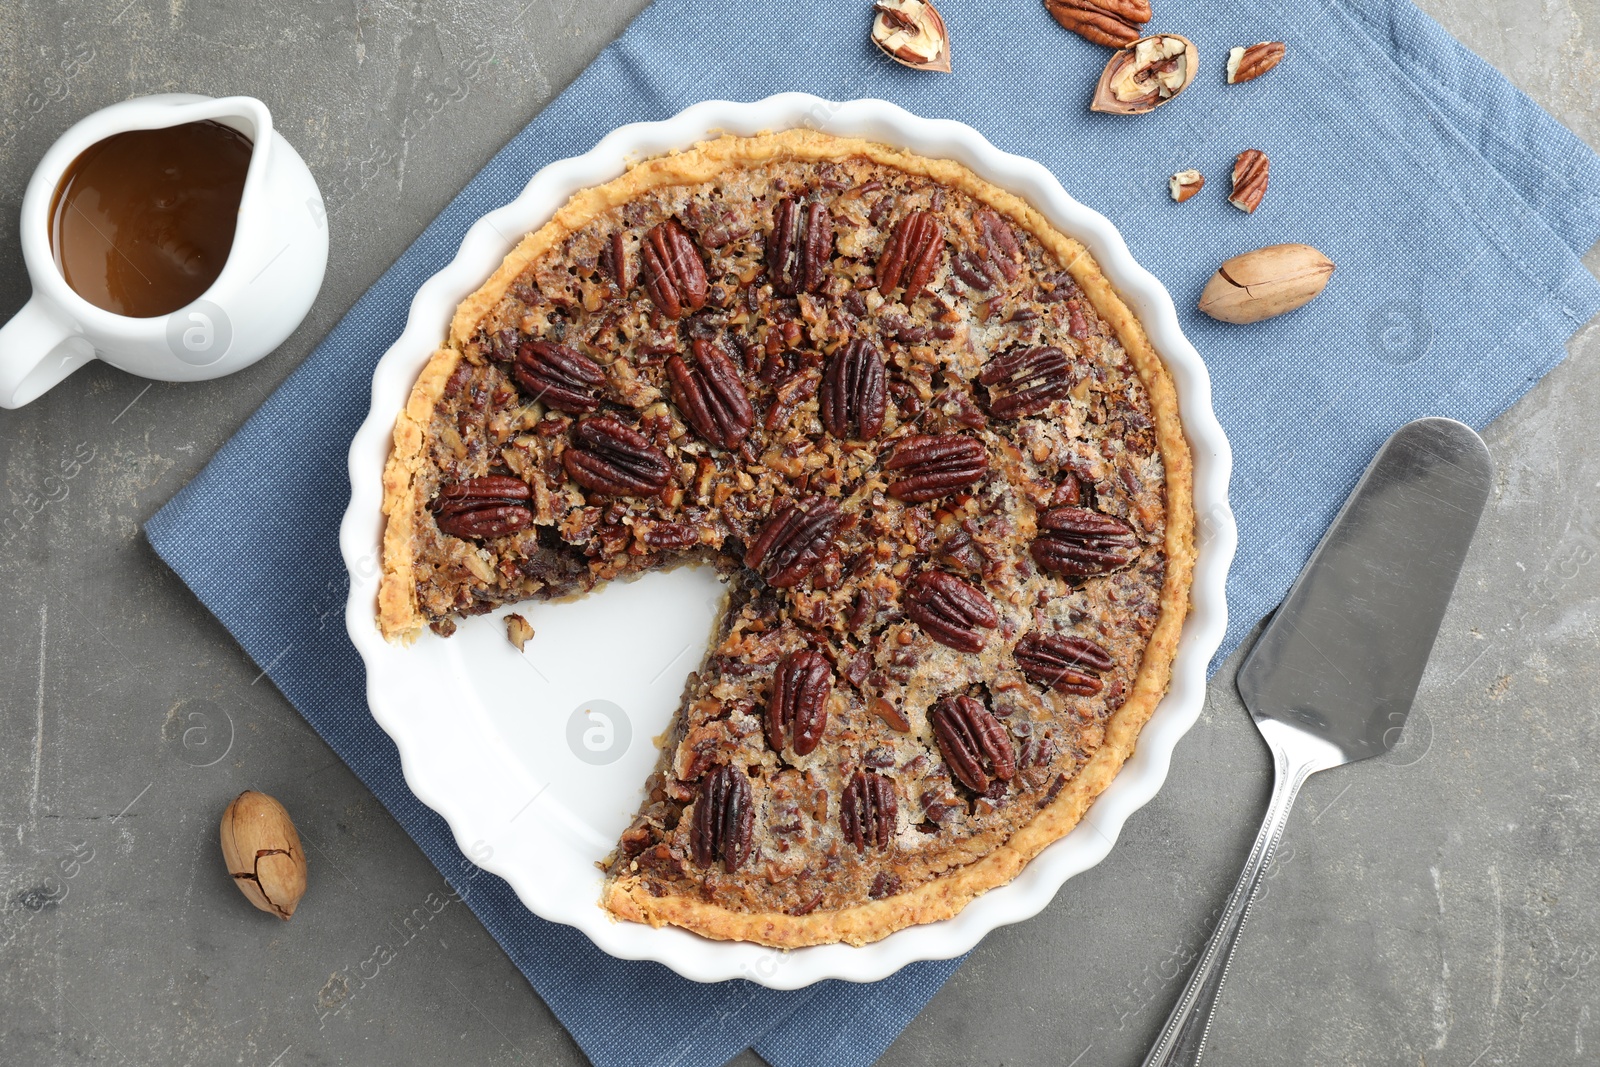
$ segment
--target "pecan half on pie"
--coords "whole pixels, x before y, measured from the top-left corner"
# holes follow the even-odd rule
[[[386,480],[381,630],[398,640],[521,600],[571,597],[612,579],[707,560],[721,569],[731,594],[702,664],[690,677],[637,816],[608,861],[603,904],[621,918],[779,946],[873,941],[907,925],[950,917],[978,894],[1011,880],[1038,851],[1070,830],[1122,765],[1165,687],[1187,601],[1193,561],[1191,469],[1171,381],[1140,326],[1084,249],[1024,202],[956,164],[808,131],[716,140],[645,164],[576,198],[520,244],[459,312],[398,420]]]

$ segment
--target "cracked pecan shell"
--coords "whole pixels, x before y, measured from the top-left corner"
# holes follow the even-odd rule
[[[580,419],[573,430],[572,445],[562,453],[562,463],[567,474],[582,487],[596,493],[613,496],[643,496],[659,491],[671,476],[671,466],[665,453],[638,430],[608,415]]]
[[[1033,632],[1023,637],[1014,648],[1014,658],[1019,668],[1033,682],[1063,692],[1084,696],[1091,696],[1101,691],[1103,684],[1099,673],[1111,670],[1115,664],[1106,650],[1092,640],[1078,636]]]
[[[745,439],[754,424],[754,414],[745,385],[737,368],[723,350],[708,339],[696,338],[692,343],[693,365],[676,353],[668,358],[665,369],[672,388],[673,399],[697,432],[710,443],[725,450],[736,450]]]
[[[744,563],[764,578],[769,585],[780,588],[792,586],[802,581],[832,548],[841,518],[840,506],[831,498],[813,497],[807,500],[788,503],[774,513],[745,555]]]
[[[857,771],[847,785],[841,802],[840,825],[846,839],[860,851],[871,849],[881,851],[887,849],[894,839],[898,805],[893,781],[884,775],[866,771]]]
[[[823,377],[819,409],[821,421],[830,434],[841,440],[872,440],[882,431],[887,406],[886,367],[879,350],[865,339],[856,338],[830,360]]]
[[[570,414],[589,414],[599,407],[598,387],[606,380],[602,368],[586,355],[569,346],[541,341],[527,341],[520,346],[510,372],[512,380],[533,399],[543,402],[547,407]]]
[[[966,694],[943,698],[929,711],[929,718],[941,753],[954,776],[970,789],[982,793],[989,789],[991,780],[1009,780],[1016,775],[1016,758],[1012,743],[1005,728],[978,699]]]
[[[786,654],[778,663],[768,704],[766,726],[767,738],[774,751],[781,752],[788,743],[797,757],[807,755],[815,749],[826,727],[833,682],[832,671],[827,659],[814,649]]]
[[[1055,346],[1027,346],[1017,345],[988,362],[978,376],[979,382],[988,388],[990,414],[999,419],[1013,419],[1040,413],[1052,403],[1067,396],[1074,385],[1072,366],[1064,352]]]
[[[820,202],[800,203],[793,198],[783,198],[774,210],[774,226],[766,247],[766,264],[769,281],[775,293],[786,296],[818,292],[824,285],[833,250],[834,228],[831,214],[826,204]]]
[[[943,248],[943,231],[938,218],[928,211],[914,211],[901,218],[896,225],[876,265],[875,283],[880,292],[887,294],[896,288],[903,287],[903,302],[909,305],[920,295],[938,268]]]
[[[1138,538],[1127,525],[1109,515],[1078,507],[1058,507],[1044,512],[1039,519],[1037,536],[1030,548],[1030,553],[1037,564],[1046,570],[1074,577],[1087,577],[1110,572],[1131,563],[1137,556],[1139,548]]]
[[[745,773],[736,767],[724,764],[719,766],[704,779],[696,800],[690,834],[691,851],[697,866],[708,867],[719,860],[729,874],[742,866],[752,850],[754,819],[751,785]]]
[[[889,495],[908,504],[923,503],[970,486],[981,480],[988,472],[988,451],[980,440],[958,434],[924,434],[908,436],[899,441],[884,465],[884,469],[898,474],[897,479],[887,487]]]
[[[433,509],[438,527],[445,534],[465,539],[482,539],[500,537],[532,526],[534,516],[529,506],[532,496],[530,485],[512,475],[487,475],[443,487],[434,502]]]
[[[705,305],[707,294],[707,276],[700,252],[691,237],[676,220],[668,219],[647,232],[642,248],[645,285],[653,302],[668,317],[676,319],[699,310]]]
[[[947,572],[931,570],[919,573],[908,586],[904,602],[904,613],[934,640],[958,651],[974,653],[982,650],[988,637],[981,630],[995,629],[1000,619],[988,597],[977,588]]]

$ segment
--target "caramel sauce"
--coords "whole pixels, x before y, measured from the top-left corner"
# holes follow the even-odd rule
[[[129,131],[111,136],[86,149],[67,169],[55,191],[51,211],[51,246],[56,263],[70,286],[90,303],[117,314],[137,318],[159,317],[185,306],[205,292],[220,274],[233,244],[237,215],[253,146],[245,135],[215,121],[199,121],[161,129]]]

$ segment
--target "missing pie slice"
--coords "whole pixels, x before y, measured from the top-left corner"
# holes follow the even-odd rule
[[[398,419],[385,479],[386,526],[378,623],[391,640],[454,631],[454,619],[520,601],[574,596],[612,579],[708,560],[721,569],[731,593],[704,660],[691,676],[637,816],[608,860],[603,905],[620,918],[776,946],[871,942],[905,926],[950,917],[1069,831],[1121,767],[1164,690],[1188,601],[1193,561],[1191,467],[1171,381],[1143,331],[1084,248],[1019,199],[954,163],[804,130],[714,141],[642,164],[573,200],[521,243],[459,311]]]

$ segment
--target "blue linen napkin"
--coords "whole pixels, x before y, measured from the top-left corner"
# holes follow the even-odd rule
[[[1201,50],[1203,72],[1182,100],[1142,118],[1091,115],[1084,105],[1108,53],[1058,29],[1040,5],[939,0],[953,38],[954,76],[914,73],[887,62],[866,43],[867,3],[797,0],[776,7],[733,0],[658,0],[594,64],[487,165],[210,463],[145,527],[150,541],[457,887],[473,884],[468,903],[596,1064],[719,1065],[749,1045],[774,1065],[872,1063],[960,962],[918,964],[868,988],[835,983],[785,994],[738,982],[698,987],[653,964],[612,961],[576,932],[532,917],[502,882],[470,867],[439,818],[406,790],[394,748],[365,709],[363,668],[338,622],[345,584],[336,530],[348,497],[345,449],[367,410],[371,367],[401,330],[414,289],[451,259],[472,221],[514,197],[542,164],[584,151],[620,122],[664,118],[703,98],[749,99],[799,89],[829,98],[886,97],[919,114],[967,121],[1002,148],[1043,161],[1071,193],[1119,224],[1135,256],[1171,289],[1188,335],[1210,364],[1217,412],[1233,443],[1240,547],[1228,588],[1231,625],[1219,661],[1278,600],[1377,445],[1405,420],[1448,414],[1481,428],[1563,358],[1565,340],[1600,309],[1600,287],[1577,259],[1600,235],[1600,158],[1405,0],[1325,0],[1319,5],[1189,0],[1151,28],[1187,33]],[[1340,266],[1326,294],[1303,312],[1251,327],[1219,325],[1192,310],[1199,290],[1218,262],[1241,251],[1286,240],[1316,244]],[[1232,156],[1250,146],[1269,152],[1273,184],[1259,213],[1248,217],[1225,203]],[[1284,39],[1289,56],[1277,71],[1243,87],[1222,84],[1228,47]],[[1165,178],[1194,166],[1212,183],[1187,205],[1170,203]]]

